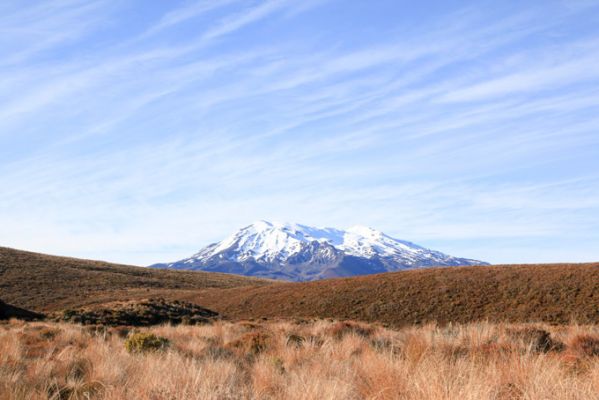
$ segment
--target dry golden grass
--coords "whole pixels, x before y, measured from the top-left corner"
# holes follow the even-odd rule
[[[128,353],[124,345],[125,339],[114,330],[93,329],[78,325],[37,322],[12,321],[0,325],[0,399],[291,399],[496,399],[599,399],[599,355],[595,353],[599,339],[599,326],[576,326],[512,325],[481,323],[462,325],[407,327],[400,330],[390,330],[375,325],[317,320],[308,322],[217,322],[211,325],[193,326],[162,326],[138,329],[167,339],[169,344],[162,350]]]

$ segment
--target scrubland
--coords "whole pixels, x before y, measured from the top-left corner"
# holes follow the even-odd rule
[[[0,324],[0,399],[316,399],[599,399],[599,326],[559,326],[479,323],[438,326],[432,324],[395,330],[362,323],[321,320],[215,322],[204,326],[168,325],[137,329],[40,322],[11,321]],[[145,337],[139,333],[156,335],[160,347],[124,346],[133,337]]]
[[[172,399],[496,399],[599,399],[599,264],[505,266],[431,269],[304,283],[283,283],[223,274],[155,270],[51,256],[0,248],[0,298],[13,306],[47,314],[46,322],[0,322],[0,400],[13,399]],[[134,328],[109,327],[105,325],[150,325],[158,323],[180,324]],[[338,322],[331,319],[372,322]],[[0,318],[20,315],[10,312]]]
[[[101,308],[112,308],[115,301],[128,302],[160,297],[170,302],[178,300],[196,304],[231,320],[243,320],[260,318],[279,319],[307,318],[369,321],[395,327],[436,323],[485,321],[518,323],[539,322],[564,325],[574,322],[581,324],[599,324],[599,263],[433,268],[301,283],[286,283],[219,273],[161,270],[118,265],[94,261],[44,255],[0,247],[0,299],[13,306],[48,314],[70,310]]]
[[[267,285],[272,284],[269,280],[227,274],[189,271],[164,270],[115,264],[106,262],[54,256],[0,247],[0,299],[10,304],[37,312],[51,312],[120,300],[126,301],[151,297],[175,297],[209,288],[220,289]]]

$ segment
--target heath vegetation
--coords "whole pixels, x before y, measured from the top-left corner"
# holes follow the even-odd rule
[[[80,308],[91,305],[100,305],[120,300],[127,301],[152,297],[170,297],[209,288],[220,289],[247,286],[269,285],[273,281],[227,274],[185,271],[162,270],[115,264],[106,262],[54,256],[0,247],[0,298],[7,303],[29,310],[46,313]]]
[[[595,326],[560,326],[481,323],[439,326],[431,324],[394,330],[360,322],[323,320],[214,322],[202,325],[165,325],[148,328],[109,328],[50,322],[24,322],[13,320],[0,324],[0,399],[261,399],[469,399],[473,400],[544,399],[599,399],[599,328]]]
[[[206,323],[212,319],[217,318],[218,314],[192,303],[177,300],[169,301],[159,298],[150,298],[141,300],[109,303],[89,309],[69,309],[51,315],[54,319],[60,321],[80,323],[88,325],[117,326],[149,326],[161,324],[183,324],[192,325]]]
[[[397,327],[413,324],[486,321],[523,323],[542,322],[553,324],[598,324],[599,317],[599,263],[435,268],[302,283],[289,283],[217,273],[161,270],[123,266],[94,261],[73,259],[0,248],[0,299],[12,305],[37,312],[51,313],[74,309],[73,320],[114,324],[144,324],[160,322],[176,323],[177,319],[185,317],[186,310],[155,313],[152,307],[115,306],[115,302],[141,302],[151,298],[163,298],[171,304],[177,300],[199,305],[232,320],[259,318],[307,318],[369,321]]]

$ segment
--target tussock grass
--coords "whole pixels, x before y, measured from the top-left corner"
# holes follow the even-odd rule
[[[578,326],[512,325],[483,323],[441,326],[429,325],[392,330],[375,325],[341,321],[289,322],[215,322],[209,325],[191,326],[161,326],[137,329],[126,337],[116,329],[88,329],[84,326],[59,323],[12,321],[0,325],[0,400],[17,399],[316,399],[470,399],[599,399],[599,355],[596,350],[599,326]],[[158,352],[127,352],[125,344],[127,339],[139,334],[165,338],[171,345]]]

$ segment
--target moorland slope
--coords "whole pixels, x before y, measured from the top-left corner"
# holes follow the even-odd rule
[[[101,307],[112,302],[161,297],[170,300],[184,300],[217,312],[225,319],[270,319],[325,318],[361,320],[395,326],[425,323],[431,321],[441,323],[452,322],[467,323],[475,321],[512,322],[544,322],[556,324],[599,323],[599,263],[492,266],[437,268],[299,283],[272,281],[218,273],[160,270],[60,257],[0,248],[0,298],[10,304],[33,311],[60,311],[68,308]]]
[[[70,308],[116,301],[156,297],[177,297],[188,291],[195,291],[208,288],[227,288],[268,285],[271,281],[228,274],[215,273],[160,270],[114,264],[105,262],[54,256],[0,247],[0,299],[10,304],[30,310],[41,311],[54,311]]]
[[[231,318],[259,318],[263,317],[352,319],[372,322],[376,321],[396,326],[433,321],[438,323],[484,321],[528,322],[539,321],[558,324],[579,323],[599,323],[599,263],[585,264],[520,265],[423,269],[357,277],[261,287],[250,287],[220,290],[208,289],[186,298]]]

